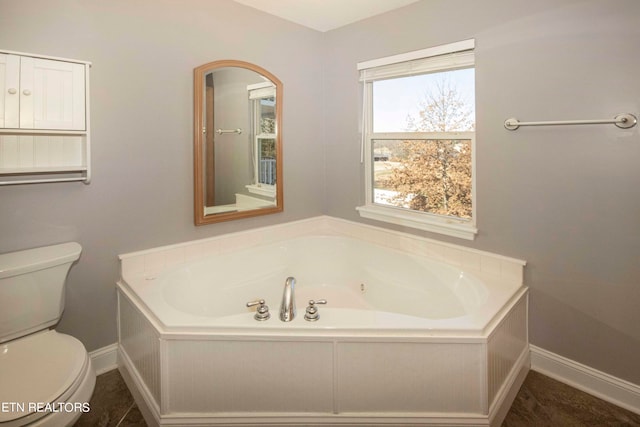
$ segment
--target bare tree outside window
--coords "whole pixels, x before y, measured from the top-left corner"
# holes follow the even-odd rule
[[[407,115],[407,130],[415,132],[450,132],[475,131],[475,117],[471,102],[463,97],[457,85],[447,74],[443,73],[425,92],[422,99],[419,103],[418,117],[413,117],[411,114]]]
[[[425,212],[462,218],[472,218],[472,172],[471,139],[455,139],[441,136],[433,139],[420,137],[422,139],[402,140],[374,140],[374,152],[378,152],[378,159],[375,171],[376,190],[382,190],[383,203]],[[426,90],[420,102],[417,115],[407,115],[407,132],[433,133],[472,132],[476,129],[473,105],[462,96],[455,83],[444,72],[441,77]]]

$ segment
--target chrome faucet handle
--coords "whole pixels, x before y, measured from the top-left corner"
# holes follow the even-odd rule
[[[316,306],[318,304],[327,304],[327,301],[323,299],[319,300],[309,300],[309,305],[306,310],[304,318],[308,321],[316,321],[319,319],[319,315],[318,310]]]
[[[256,312],[254,316],[255,320],[260,321],[265,321],[270,318],[269,307],[265,303],[264,298],[259,300],[251,301],[246,303],[246,307],[251,307],[259,305]]]

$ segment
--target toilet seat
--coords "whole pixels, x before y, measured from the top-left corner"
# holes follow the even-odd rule
[[[0,426],[7,427],[33,423],[45,417],[76,418],[81,414],[82,407],[70,405],[75,402],[81,404],[87,402],[90,397],[95,379],[90,359],[82,343],[73,337],[50,330],[11,341],[0,345],[0,401],[12,406],[0,408]],[[90,393],[78,393],[79,389],[85,389],[90,381]],[[46,412],[53,407],[55,412]]]

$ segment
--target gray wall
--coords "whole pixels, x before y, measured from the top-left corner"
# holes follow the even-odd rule
[[[318,215],[323,213],[323,197],[317,193],[324,180],[323,151],[318,122],[322,115],[322,94],[321,81],[321,51],[322,34],[287,22],[230,1],[204,0],[120,0],[98,1],[72,0],[0,0],[0,45],[2,49],[92,61],[91,78],[91,103],[93,182],[87,186],[80,183],[41,184],[0,187],[0,253],[75,239],[85,248],[79,263],[72,268],[68,280],[66,310],[58,329],[80,338],[90,351],[116,341],[116,312],[115,283],[119,275],[117,254]],[[235,59],[256,63],[280,78],[284,87],[284,213],[200,227],[193,226],[193,105],[193,68],[219,59]]]
[[[79,241],[85,248],[80,263],[72,269],[68,283],[67,308],[59,329],[79,337],[90,350],[115,342],[115,282],[119,274],[116,254],[326,213],[361,222],[354,208],[364,202],[358,136],[360,95],[355,62],[475,37],[476,41],[478,238],[471,242],[403,230],[528,260],[525,281],[531,288],[530,333],[531,343],[640,385],[637,356],[640,352],[640,200],[638,196],[640,147],[639,128],[624,132],[612,126],[504,129],[502,121],[511,116],[524,120],[606,118],[621,112],[640,112],[639,1],[519,0],[428,0],[321,35],[226,0],[114,0],[98,2],[79,0],[0,0],[0,48],[89,60],[94,64],[91,75],[94,181],[88,186],[74,183],[0,187],[0,252],[71,240]],[[257,63],[279,77],[285,85],[284,118],[285,210],[283,214],[194,228],[192,217],[192,69],[200,64],[219,59],[238,59]]]
[[[635,0],[563,1],[495,0],[480,1],[428,0],[327,33],[325,44],[325,87],[327,194],[327,214],[363,222],[354,209],[365,202],[358,139],[360,92],[355,63],[362,61],[470,38],[476,39],[477,149],[477,219],[480,233],[472,243],[406,229],[402,230],[527,260],[525,282],[531,288],[530,311],[530,342],[536,345],[639,385],[640,323],[640,129],[621,130],[611,125],[602,126],[524,128],[512,133],[503,129],[503,121],[511,116],[524,120],[550,120],[610,118],[623,111],[640,115],[640,24],[640,2]]]
[[[215,205],[236,204],[236,193],[250,195],[245,186],[254,182],[253,165],[251,152],[255,143],[251,129],[250,101],[248,96],[247,85],[264,82],[260,75],[250,70],[229,67],[215,71],[214,76],[214,128],[227,130],[239,128],[244,130],[241,134],[230,133],[220,134],[214,133],[215,169]]]

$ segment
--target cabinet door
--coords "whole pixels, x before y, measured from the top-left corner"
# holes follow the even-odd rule
[[[4,54],[0,54],[0,128],[19,128],[19,83],[20,57],[16,55]]]
[[[20,75],[20,129],[85,130],[85,66],[81,64],[52,60],[27,57],[22,57]]]

